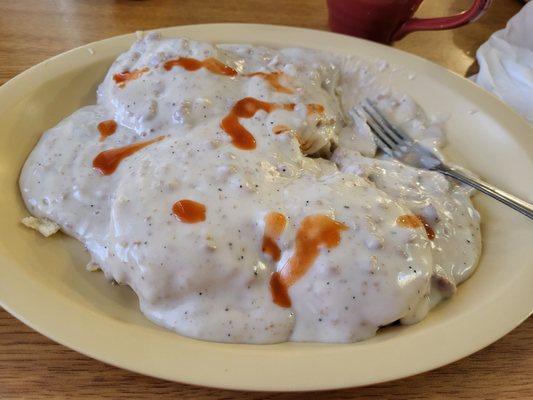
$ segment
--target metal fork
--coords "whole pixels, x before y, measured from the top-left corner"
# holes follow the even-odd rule
[[[451,177],[476,189],[488,195],[530,218],[533,219],[533,205],[505,192],[479,179],[467,176],[463,173],[445,164],[429,150],[415,141],[396,127],[386,119],[374,103],[367,99],[363,103],[361,107],[364,112],[367,122],[373,133],[377,144],[380,149],[390,156],[399,160],[406,164],[421,168],[439,172],[447,176]]]

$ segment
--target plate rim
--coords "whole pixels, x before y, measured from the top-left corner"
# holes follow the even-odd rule
[[[15,268],[7,275],[5,266],[9,264],[2,253],[4,244],[0,243],[0,304],[11,314],[32,328],[55,341],[80,353],[111,365],[153,377],[185,383],[226,389],[270,391],[304,391],[336,389],[366,385],[398,379],[434,369],[467,356],[494,342],[513,329],[530,316],[533,310],[533,295],[525,301],[523,307],[510,315],[504,316],[506,323],[496,327],[475,345],[470,344],[452,354],[441,354],[438,362],[426,363],[415,362],[402,372],[389,371],[378,376],[368,376],[363,379],[346,375],[343,379],[315,380],[291,382],[287,380],[274,385],[268,381],[253,381],[241,382],[232,371],[217,371],[218,375],[226,373],[226,379],[207,380],[202,372],[179,371],[177,377],[175,372],[162,371],[141,365],[130,356],[125,359],[120,357],[123,346],[119,346],[118,353],[110,355],[108,346],[100,347],[97,340],[112,339],[112,335],[101,333],[95,338],[81,339],[75,336],[82,333],[88,322],[78,317],[72,327],[67,330],[55,329],[53,323],[61,323],[61,315],[51,316],[36,316],[31,303],[20,304],[12,292],[21,288],[30,289],[36,294],[51,292],[43,283],[25,279],[26,273]],[[477,87],[474,83],[447,69],[423,58],[397,49],[356,38],[317,30],[276,25],[221,23],[177,26],[151,30],[160,32],[164,35],[187,35],[187,31],[192,32],[205,29],[219,29],[226,30],[241,29],[291,31],[304,34],[328,36],[337,41],[354,41],[354,47],[372,47],[383,48],[401,58],[398,62],[408,60],[442,74],[443,78],[469,88],[473,95],[480,96],[494,105],[505,108],[506,119],[528,128],[527,122],[493,95]],[[76,64],[83,66],[91,55],[88,49],[95,49],[117,54],[109,49],[135,39],[135,32],[93,42],[54,56],[24,71],[7,82],[0,87],[0,113],[18,103],[29,85],[46,82],[49,78],[44,71],[58,67],[78,55]],[[509,291],[527,293],[527,279],[518,275],[491,300],[505,306],[505,294]],[[255,345],[233,345],[204,342],[181,337],[187,342],[194,342],[196,346],[208,348],[217,347],[222,356],[230,356],[234,348],[255,348]],[[61,311],[64,298],[56,293],[47,293],[56,311]],[[104,324],[118,323],[108,316],[91,313],[89,320]],[[318,353],[349,345],[327,345],[319,344],[314,346]],[[533,148],[533,135],[527,138],[525,130],[522,137],[511,136]],[[68,305],[74,311],[89,310],[74,302]],[[253,355],[272,345],[259,345],[262,350],[250,350]],[[280,351],[271,349],[280,361],[284,358]],[[306,348],[310,345],[290,344],[296,348]],[[472,317],[479,322],[483,321],[481,314]],[[333,355],[337,357],[345,351],[335,350]],[[533,271],[523,271],[533,279]],[[143,333],[144,328],[129,327]],[[176,337],[174,333],[168,332],[168,336]],[[300,354],[302,360],[306,358]]]

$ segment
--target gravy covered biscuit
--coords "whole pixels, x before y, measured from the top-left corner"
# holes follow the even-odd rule
[[[84,244],[92,258],[91,265],[102,270],[108,279],[130,286],[137,294],[142,312],[155,323],[189,337],[213,341],[237,343],[318,342],[352,342],[370,338],[381,327],[400,320],[408,324],[422,318],[434,303],[453,294],[456,285],[474,270],[480,248],[479,219],[469,200],[470,193],[450,184],[445,178],[377,158],[372,138],[356,111],[362,95],[377,95],[398,114],[403,97],[356,72],[371,66],[329,54],[303,49],[271,49],[246,45],[214,45],[181,38],[163,38],[153,33],[140,39],[114,62],[98,90],[98,104],[81,108],[44,134],[24,165],[19,184],[28,210],[36,217],[49,220]],[[440,135],[439,127],[431,125],[413,102],[410,123],[421,138]],[[442,295],[432,303],[428,300],[436,290]],[[463,240],[471,240],[470,247],[455,247]],[[357,89],[357,96],[347,94]]]

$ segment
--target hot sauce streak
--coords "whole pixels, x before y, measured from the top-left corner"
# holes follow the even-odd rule
[[[281,124],[277,124],[279,125],[275,125],[272,129],[272,132],[277,135],[290,131],[290,129],[288,126]]]
[[[129,81],[137,79],[145,73],[151,70],[147,67],[142,67],[144,68],[134,70],[132,71],[127,71],[120,73],[118,73],[113,75],[113,79],[117,85],[118,87],[123,88],[126,84]]]
[[[221,122],[221,128],[231,137],[233,145],[243,150],[252,150],[256,148],[256,142],[254,136],[245,128],[239,123],[239,118],[252,118],[258,110],[262,110],[269,113],[276,109],[282,109],[290,111],[294,110],[295,104],[293,103],[289,103],[281,104],[264,102],[251,97],[246,97],[235,103],[230,112]]]
[[[273,72],[269,73],[261,72],[251,73],[245,76],[252,77],[257,76],[262,78],[269,83],[269,85],[277,91],[277,92],[289,94],[293,94],[294,92],[293,90],[284,86],[279,82],[279,78],[283,75],[281,72]]]
[[[429,240],[433,240],[435,237],[435,233],[433,229],[427,222],[423,216],[419,215],[403,215],[398,217],[396,223],[401,226],[404,227],[417,228],[422,227],[425,229],[427,236]]]
[[[215,74],[233,77],[238,75],[237,71],[221,62],[215,58],[211,57],[201,61],[193,58],[185,57],[179,57],[167,61],[163,64],[163,68],[167,71],[171,71],[173,67],[178,66],[183,68],[188,71],[195,71],[204,68]],[[279,80],[283,73],[278,71],[269,73],[263,72],[250,73],[243,76],[250,77],[258,76],[267,81],[272,88],[281,93],[293,94],[295,90],[282,85]],[[123,87],[127,81],[136,79],[149,70],[148,66],[141,69],[114,74],[113,78],[119,87]]]
[[[426,232],[427,236],[429,240],[434,240],[435,236],[435,233],[433,229],[428,223],[423,216],[419,215],[417,215],[417,217],[422,223]]]
[[[213,73],[216,74],[228,76],[236,76],[238,71],[226,65],[214,58],[208,58],[202,61],[192,58],[182,57],[166,61],[163,66],[166,71],[170,71],[174,66],[179,66],[183,68],[188,71],[195,71],[204,68]]]
[[[178,58],[166,61],[163,66],[166,71],[170,71],[175,66],[179,66],[189,71],[195,71],[204,68],[215,74],[235,77],[239,73],[234,69],[211,57],[201,61],[193,58],[183,57]],[[281,93],[291,94],[295,92],[293,90],[282,85],[279,80],[282,75],[282,72],[273,72],[271,73],[259,72],[246,74],[245,77],[252,77],[257,76],[262,78],[267,81],[272,88]]]
[[[309,269],[312,266],[319,254],[321,245],[329,249],[339,246],[341,232],[348,229],[346,225],[332,219],[325,215],[318,214],[305,217],[302,222],[296,236],[295,252],[283,267],[279,273],[279,277],[275,277],[276,272],[271,279],[270,284],[271,291],[274,302],[282,307],[286,307],[290,306],[290,298],[287,306],[288,294],[284,294],[283,289],[286,293],[289,287],[298,281]]]
[[[116,131],[117,127],[117,123],[113,120],[105,120],[107,121],[103,121],[98,124],[97,128],[100,134],[100,141],[104,141],[107,137],[113,135]]]
[[[407,227],[414,228],[422,227],[423,225],[420,219],[415,215],[402,215],[397,218],[396,223],[401,226],[403,227]]]
[[[325,110],[324,106],[320,104],[311,103],[306,106],[308,114],[317,113],[323,113]]]
[[[176,202],[172,207],[173,213],[179,221],[186,223],[195,223],[205,221],[206,217],[205,218],[206,209],[205,205],[194,201],[186,199],[183,199]]]
[[[93,161],[93,167],[98,170],[104,175],[110,175],[116,170],[122,160],[147,146],[164,139],[164,135],[150,140],[136,143],[126,146],[103,151],[96,156]]]
[[[281,251],[275,240],[279,239],[279,238],[285,228],[286,224],[286,219],[284,215],[280,213],[276,212],[270,212],[265,218],[265,226],[262,247],[263,252],[270,255],[274,261],[278,262],[281,256]]]
[[[278,305],[286,308],[291,307],[292,303],[288,292],[288,288],[283,282],[281,276],[279,272],[275,272],[271,275],[270,284],[270,288],[272,296],[273,302]]]

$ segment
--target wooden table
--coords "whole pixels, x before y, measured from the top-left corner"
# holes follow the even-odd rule
[[[242,393],[193,387],[141,376],[100,363],[57,344],[32,330],[0,309],[0,399],[59,398],[125,398],[224,399],[236,398],[249,399],[294,398],[333,399],[378,398],[413,399],[428,398],[533,399],[533,318],[529,320],[493,345],[467,358],[437,370],[414,377],[371,387],[313,394],[276,394]],[[292,25],[325,30],[327,26],[326,0],[168,0],[135,1],[113,0],[0,0],[0,84],[33,65],[58,53],[89,42],[128,32],[176,25],[217,22],[248,22]],[[495,31],[504,27],[506,21],[520,9],[521,3],[516,0],[495,0],[489,12],[474,24],[451,31],[414,33],[394,46],[429,59],[463,75],[473,63],[476,49]],[[427,0],[417,14],[423,16],[452,13],[463,10],[470,1],[465,0]]]

